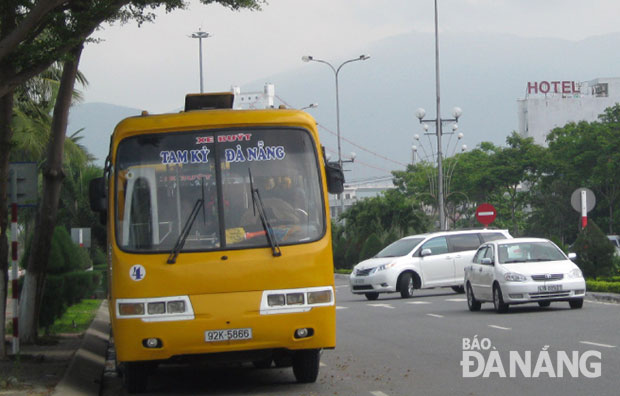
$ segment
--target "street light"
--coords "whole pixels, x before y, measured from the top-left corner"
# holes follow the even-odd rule
[[[443,165],[442,142],[442,134],[454,134],[458,127],[458,118],[462,115],[462,111],[459,107],[455,107],[452,112],[453,118],[447,119],[440,118],[439,114],[439,93],[437,96],[437,117],[434,119],[423,119],[426,114],[425,109],[419,108],[416,111],[416,116],[423,125],[426,134],[435,134],[437,137],[437,148],[438,186],[438,206],[440,226],[441,231],[446,229],[445,218],[445,203],[443,181]],[[445,122],[453,122],[452,128],[452,132],[442,132],[442,124]],[[428,123],[434,123],[436,127],[435,129],[435,133],[428,133]],[[458,140],[462,139],[463,133],[458,133]],[[419,140],[419,136],[415,135],[416,140]]]
[[[335,77],[336,101],[337,129],[337,137],[338,159],[338,163],[341,169],[343,162],[341,154],[341,145],[340,122],[339,99],[339,91],[338,76],[341,69],[345,64],[357,61],[362,61],[366,60],[371,57],[362,53],[359,57],[347,60],[342,63],[336,68],[330,63],[324,60],[316,59],[312,56],[306,55],[301,58],[303,62],[317,62],[322,63],[327,65],[331,68],[334,73]],[[344,202],[343,195],[339,193],[340,197],[341,215],[344,211]]]
[[[204,93],[203,86],[203,68],[202,61],[203,57],[202,52],[202,39],[205,39],[213,36],[208,33],[209,32],[203,32],[200,27],[198,32],[192,33],[191,38],[198,38],[199,40],[199,60],[200,82],[200,93]]]
[[[443,181],[442,156],[442,122],[454,121],[455,125],[462,112],[460,108],[456,107],[453,113],[454,119],[442,119],[440,108],[440,84],[439,61],[439,47],[438,24],[438,13],[437,0],[434,0],[434,17],[435,39],[435,66],[436,88],[436,118],[432,120],[423,120],[425,113],[423,109],[419,109],[416,113],[417,118],[423,123],[430,122],[435,123],[437,140],[437,155],[438,177],[438,198],[440,230],[446,230],[445,217]],[[456,128],[453,128],[453,133]],[[427,129],[425,124],[425,131]]]
[[[301,108],[299,109],[302,110],[314,108],[317,108],[318,107],[318,103],[312,103],[308,105]]]

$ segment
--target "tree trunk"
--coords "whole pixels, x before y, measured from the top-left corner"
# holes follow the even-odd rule
[[[12,133],[11,125],[13,101],[13,92],[0,98],[0,316],[1,320],[0,324],[0,359],[6,358],[5,331],[5,322],[8,285],[8,239],[7,233],[8,229],[8,203],[7,194],[8,188],[9,156]]]
[[[54,108],[50,140],[48,146],[46,165],[43,171],[43,190],[28,262],[26,275],[22,292],[20,312],[20,338],[23,343],[34,343],[37,337],[38,319],[41,306],[53,230],[55,226],[59,199],[64,175],[62,164],[68,117],[82,46],[80,46],[71,52],[72,58],[65,61],[58,94]]]

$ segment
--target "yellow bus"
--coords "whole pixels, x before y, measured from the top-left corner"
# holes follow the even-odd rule
[[[145,391],[149,373],[159,363],[194,360],[225,362],[251,362],[259,368],[292,366],[295,379],[300,383],[314,382],[318,374],[321,350],[335,348],[335,297],[328,192],[342,193],[343,175],[338,166],[327,162],[318,136],[315,119],[303,111],[285,109],[231,110],[232,94],[187,95],[185,111],[175,114],[143,115],[122,120],[112,134],[104,176],[90,182],[91,209],[100,212],[107,223],[109,274],[109,307],[117,359],[128,391],[135,392]]]

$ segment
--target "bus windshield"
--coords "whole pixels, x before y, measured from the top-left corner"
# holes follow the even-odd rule
[[[251,188],[258,192],[263,211],[278,245],[284,245],[319,240],[325,233],[325,213],[315,147],[309,133],[302,129],[287,128],[259,129],[236,129],[164,133],[128,137],[119,143],[115,170],[116,194],[115,199],[116,241],[123,250],[138,252],[170,252],[182,240],[181,252],[260,247],[269,246],[266,229],[261,222],[257,200]]]

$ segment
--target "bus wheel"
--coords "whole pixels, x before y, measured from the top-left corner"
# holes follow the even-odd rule
[[[373,292],[368,292],[370,293],[365,293],[365,297],[369,300],[372,301],[377,300],[379,296],[379,293]]]
[[[147,373],[147,367],[144,363],[138,362],[128,362],[124,364],[123,379],[124,384],[126,388],[129,393],[140,393],[146,391],[148,378]]]
[[[302,350],[295,352],[293,359],[293,372],[298,383],[314,383],[318,377],[320,358],[320,350],[316,349],[310,350]]]

